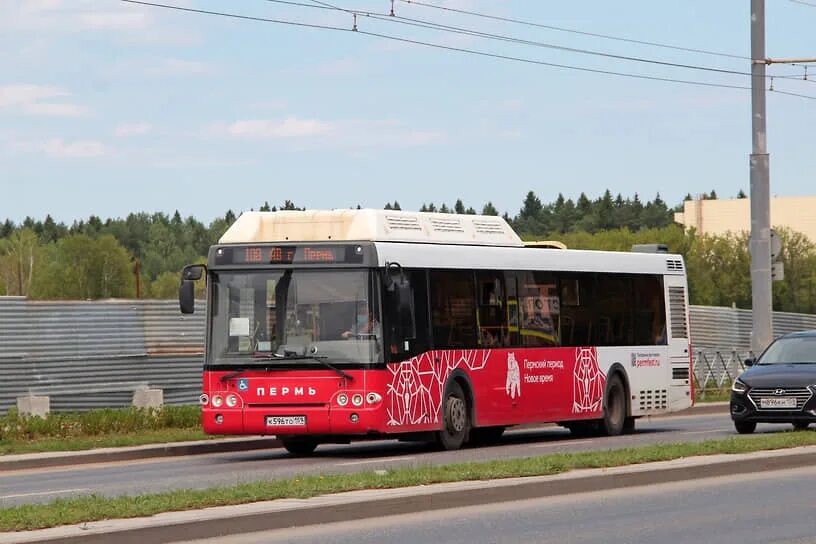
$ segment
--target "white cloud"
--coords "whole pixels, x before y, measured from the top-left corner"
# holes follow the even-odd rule
[[[119,125],[115,129],[115,135],[120,137],[137,136],[144,135],[150,132],[153,128],[151,124],[146,122],[140,122],[136,123],[132,123]]]
[[[81,14],[79,17],[82,25],[90,29],[108,29],[112,30],[133,29],[138,29],[145,28],[149,22],[147,15],[143,12],[111,12],[94,12]]]
[[[58,116],[78,116],[86,112],[84,107],[74,104],[63,102],[55,102],[52,100],[70,96],[68,92],[56,87],[27,84],[13,84],[0,87],[0,110],[5,109],[17,113],[21,113],[29,115]]]
[[[200,36],[188,28],[180,28],[178,24],[171,24],[173,14],[158,11],[145,6],[132,5],[106,0],[0,0],[0,30],[16,31],[27,38],[33,33],[45,38],[50,35],[69,34],[86,31],[107,32],[112,34],[115,39],[128,42],[174,44],[188,44],[200,42]],[[182,6],[189,2],[180,0],[173,3]]]
[[[231,136],[237,137],[260,138],[297,138],[324,135],[332,131],[332,124],[313,119],[301,119],[290,117],[281,121],[271,120],[241,120],[233,122],[225,127],[226,133]]]
[[[86,158],[102,156],[105,152],[105,146],[101,142],[93,141],[77,141],[69,143],[63,141],[62,139],[57,138],[47,141],[40,145],[40,150],[53,157],[62,158]]]
[[[403,148],[439,144],[447,140],[446,134],[438,131],[414,129],[394,120],[360,120],[328,121],[290,117],[283,120],[269,120],[265,119],[245,120],[213,125],[204,132],[208,135],[234,138],[283,141],[288,142],[287,147],[292,150],[317,149],[352,149]]]
[[[146,68],[145,72],[149,75],[172,76],[177,76],[198,75],[212,72],[212,67],[206,63],[181,59],[169,58],[160,61]]]

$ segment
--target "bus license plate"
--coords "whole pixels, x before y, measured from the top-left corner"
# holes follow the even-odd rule
[[[306,416],[300,415],[298,416],[266,416],[266,422],[267,426],[306,426]]]
[[[790,398],[782,397],[780,398],[766,398],[760,399],[760,408],[783,408],[796,409],[796,398]]]

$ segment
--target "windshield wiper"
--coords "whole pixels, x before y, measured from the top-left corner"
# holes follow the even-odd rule
[[[329,357],[321,355],[301,355],[288,352],[285,354],[281,354],[273,353],[261,355],[257,355],[253,357],[254,359],[287,361],[294,360],[313,360],[318,363],[333,371],[342,377],[350,381],[354,380],[353,376],[325,361]]]

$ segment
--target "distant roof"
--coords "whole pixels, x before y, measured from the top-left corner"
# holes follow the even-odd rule
[[[377,241],[521,247],[525,245],[504,219],[498,216],[471,215],[369,209],[339,210],[278,211],[274,212],[244,212],[219,240],[221,244],[297,241]]]

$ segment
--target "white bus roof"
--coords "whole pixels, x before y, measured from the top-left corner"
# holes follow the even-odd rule
[[[683,256],[661,253],[637,253],[621,251],[609,251],[544,248],[482,247],[454,246],[421,246],[417,244],[375,242],[378,265],[383,266],[395,262],[407,268],[469,269],[482,270],[525,270],[628,273],[633,274],[662,274],[685,275]]]
[[[219,240],[221,244],[274,242],[359,241],[408,242],[419,243],[523,247],[523,242],[502,217],[490,216],[366,209],[340,210],[279,211],[275,212],[244,212]]]

